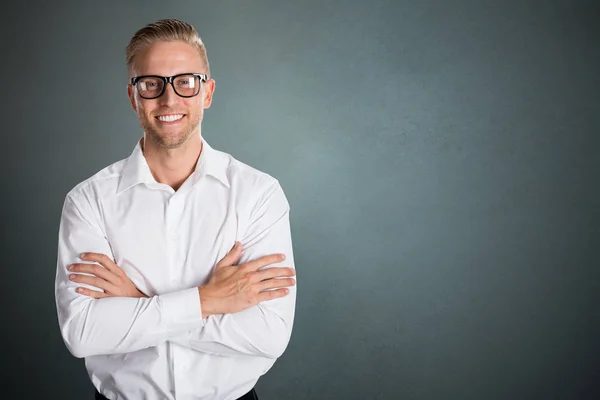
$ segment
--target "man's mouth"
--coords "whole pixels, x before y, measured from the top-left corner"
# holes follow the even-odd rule
[[[184,114],[170,114],[166,115],[161,115],[154,117],[157,119],[162,122],[173,122],[177,121],[181,119],[186,115]]]

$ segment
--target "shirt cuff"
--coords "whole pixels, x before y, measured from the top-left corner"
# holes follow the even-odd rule
[[[192,288],[170,293],[163,294],[159,296],[162,314],[166,323],[167,336],[170,338],[189,330],[199,328],[204,326],[201,309],[199,293],[197,287]]]

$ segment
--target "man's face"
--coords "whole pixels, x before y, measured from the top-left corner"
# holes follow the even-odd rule
[[[171,84],[166,84],[163,94],[155,99],[145,99],[140,96],[135,87],[129,84],[128,93],[133,109],[137,113],[141,125],[148,138],[161,148],[176,148],[187,142],[189,138],[198,133],[204,109],[210,107],[214,90],[214,83],[212,79],[202,83],[200,92],[196,97],[184,98],[176,94]],[[155,75],[167,77],[183,73],[208,73],[207,69],[196,48],[184,42],[178,41],[160,41],[148,46],[135,57],[132,76]]]

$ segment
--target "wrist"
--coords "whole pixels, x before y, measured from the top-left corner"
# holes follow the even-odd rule
[[[203,320],[204,319],[212,315],[217,314],[216,310],[214,309],[215,305],[214,298],[210,296],[210,289],[206,286],[199,286],[198,289],[200,300],[201,312]]]

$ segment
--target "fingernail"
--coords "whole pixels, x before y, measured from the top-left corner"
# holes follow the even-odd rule
[[[68,269],[71,271],[75,270],[74,269],[74,266],[72,265],[70,265]]]
[[[69,278],[70,280],[74,280],[75,279],[75,275],[70,275]]]
[[[283,260],[287,259],[286,258],[285,254],[281,254],[282,261]]]
[[[86,253],[81,253],[79,257],[82,258],[84,258],[86,255]]]

